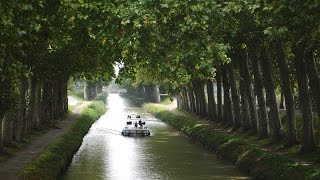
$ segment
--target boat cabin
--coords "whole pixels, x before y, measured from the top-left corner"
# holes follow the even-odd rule
[[[128,115],[127,118],[126,125],[124,129],[123,129],[121,134],[124,136],[150,136],[150,132],[146,125],[147,124],[143,121],[142,120],[140,115]]]

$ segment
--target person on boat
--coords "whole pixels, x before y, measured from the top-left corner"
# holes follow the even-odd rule
[[[140,124],[138,125],[142,128],[143,125],[141,119],[140,119],[138,124]]]

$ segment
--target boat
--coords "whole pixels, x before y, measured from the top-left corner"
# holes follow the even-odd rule
[[[128,115],[127,118],[126,125],[124,129],[122,130],[121,134],[124,136],[150,136],[150,132],[145,123],[145,122],[142,121],[140,115]]]

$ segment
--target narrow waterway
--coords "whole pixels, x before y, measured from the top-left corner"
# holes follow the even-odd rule
[[[200,146],[189,141],[189,139],[172,128],[144,111],[142,108],[135,107],[126,99],[116,94],[109,94],[107,101],[107,111],[92,127],[89,132],[85,137],[82,145],[79,150],[74,156],[73,160],[70,166],[63,176],[63,179],[92,180],[99,179],[132,180],[140,179],[142,180],[155,179],[160,180],[165,179],[176,180],[193,179],[197,180],[204,179],[219,179],[223,180],[230,179],[248,179],[248,177],[238,171],[235,167],[217,160],[215,155],[205,150]],[[126,116],[129,114],[140,114],[145,121],[151,132],[151,136],[142,138],[126,137],[121,136],[120,133],[126,122]]]

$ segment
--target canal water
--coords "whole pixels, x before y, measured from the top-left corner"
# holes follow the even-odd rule
[[[128,100],[117,94],[110,94],[107,99],[107,112],[97,121],[93,125],[88,133],[84,138],[83,143],[78,152],[74,155],[72,163],[61,179],[70,180],[98,180],[102,179],[119,180],[167,180],[187,180],[215,179],[219,180],[236,179],[250,179],[233,166],[217,160],[215,155],[202,148],[201,146],[193,143],[185,136],[146,112],[141,108],[136,107]],[[147,125],[151,132],[151,137],[123,137],[120,133],[126,122],[126,116],[129,114],[138,114],[145,120]]]

